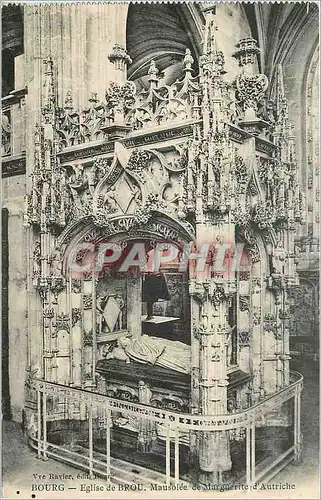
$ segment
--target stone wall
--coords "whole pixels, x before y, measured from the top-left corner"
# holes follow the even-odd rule
[[[243,38],[251,37],[251,30],[245,13],[241,4],[216,4],[216,11],[215,22],[218,27],[217,34],[217,41],[219,50],[223,50],[225,55],[225,69],[227,72],[227,77],[231,82],[240,72],[238,62],[232,55],[236,49],[235,45]]]
[[[9,375],[11,406],[12,416],[14,420],[21,421],[22,411],[24,399],[24,386],[27,364],[27,263],[26,232],[22,225],[22,218],[24,207],[25,183],[24,176],[16,176],[2,180],[3,190],[3,207],[8,209],[8,236],[9,258],[9,282],[8,291],[9,313]]]

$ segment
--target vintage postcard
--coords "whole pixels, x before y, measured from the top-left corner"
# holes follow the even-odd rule
[[[2,459],[2,499],[225,498],[319,499],[319,297],[320,188],[319,151],[319,5],[315,2],[111,2],[21,2],[2,2]]]

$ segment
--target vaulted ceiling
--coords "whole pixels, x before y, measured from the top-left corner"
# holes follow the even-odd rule
[[[316,46],[318,42],[319,32],[318,28],[319,22],[319,9],[317,3],[289,2],[279,3],[256,2],[243,5],[249,21],[253,37],[258,41],[261,52],[259,63],[260,63],[260,70],[266,74],[270,80],[273,78],[274,70],[278,63],[285,65],[294,50],[297,50],[298,42],[308,34],[305,41],[303,52],[297,54],[303,65],[311,58]]]
[[[169,4],[164,3],[150,4],[147,9],[145,4],[130,4],[128,13],[127,30],[127,49],[134,61],[129,70],[129,77],[136,80],[146,75],[150,61],[154,58],[160,70],[171,66],[180,69],[178,61],[181,61],[186,47],[191,48],[195,58],[200,53],[202,45],[202,37],[203,11],[216,6],[207,2],[203,3]],[[293,1],[280,3],[268,2],[239,3],[234,6],[243,10],[248,20],[253,38],[257,39],[261,52],[258,59],[260,71],[266,74],[272,83],[275,69],[278,63],[286,64],[296,51],[303,67],[307,65],[313,54],[318,42],[318,4],[310,2],[306,3]],[[304,43],[300,46],[300,40],[304,37]]]
[[[2,10],[2,50],[9,50],[15,55],[22,53],[23,49],[23,18],[22,7],[15,5],[2,6]]]
[[[128,12],[127,25],[127,49],[133,61],[128,72],[129,78],[136,80],[147,74],[148,68],[152,59],[156,61],[157,67],[161,70],[172,67],[172,73],[178,73],[186,48],[191,49],[195,59],[201,48],[201,24],[199,16],[194,4],[176,4],[156,3],[148,5],[147,9],[145,4],[130,4]],[[174,68],[179,68],[176,72]]]

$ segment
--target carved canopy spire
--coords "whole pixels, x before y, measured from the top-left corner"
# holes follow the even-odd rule
[[[251,38],[245,38],[236,44],[237,50],[232,56],[239,60],[239,65],[243,71],[235,78],[236,96],[244,116],[243,121],[239,123],[244,129],[255,135],[257,135],[268,126],[268,123],[261,119],[259,119],[257,115],[259,103],[264,99],[266,91],[268,87],[268,80],[267,76],[263,74],[255,73],[255,68],[256,56],[260,51],[255,40]]]

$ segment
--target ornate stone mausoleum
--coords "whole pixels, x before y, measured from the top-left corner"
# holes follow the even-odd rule
[[[248,485],[271,477],[292,460],[299,460],[301,450],[300,413],[301,374],[290,371],[291,335],[305,336],[305,331],[293,332],[302,286],[302,272],[313,273],[316,269],[299,267],[309,254],[318,257],[318,169],[316,124],[313,104],[317,99],[317,6],[300,4],[103,4],[97,5],[30,5],[2,8],[7,68],[6,93],[2,100],[4,204],[8,247],[9,310],[5,365],[8,412],[23,420],[27,439],[40,458],[57,458],[96,475],[128,484],[148,482],[168,486],[242,481]],[[161,264],[155,272],[152,263],[161,247]],[[317,320],[313,311],[309,335],[315,335]],[[305,55],[300,64],[294,60],[297,53]],[[135,464],[132,471],[123,467],[128,462]],[[271,37],[271,25],[280,36]],[[317,287],[312,285],[315,302]]]

